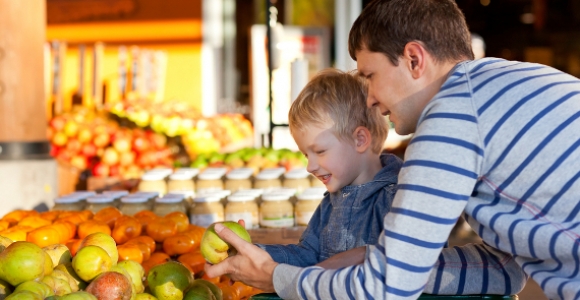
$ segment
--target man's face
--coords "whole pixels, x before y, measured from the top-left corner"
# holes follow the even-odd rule
[[[384,54],[363,49],[356,52],[357,64],[358,71],[367,79],[368,85],[368,92],[367,105],[370,107],[377,107],[383,115],[389,115],[389,119],[394,123],[396,132],[401,135],[411,134],[415,131],[418,119],[425,105],[422,102],[420,82],[413,77],[410,71],[410,63],[403,56],[399,61],[399,66],[394,66]]]

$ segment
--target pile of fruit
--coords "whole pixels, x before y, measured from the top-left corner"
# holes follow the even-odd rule
[[[176,101],[153,102],[147,99],[127,99],[127,100],[108,105],[107,109],[116,116],[127,119],[141,127],[149,127],[154,131],[170,137],[181,136],[183,145],[191,157],[195,157],[197,154],[218,151],[225,147],[253,137],[253,128],[249,120],[238,114],[222,114],[207,118],[202,117],[200,113],[192,106],[186,102]]]
[[[99,113],[83,107],[77,107],[72,111],[55,117],[49,121],[48,137],[52,145],[52,155],[58,159],[68,163],[80,170],[91,169],[93,176],[106,177],[137,178],[141,176],[142,171],[161,166],[172,166],[174,161],[173,154],[167,142],[167,137],[149,130],[123,128],[117,123],[108,119],[106,113]]]
[[[190,225],[186,214],[175,212],[160,218],[147,209],[133,216],[122,215],[118,209],[110,207],[93,214],[89,211],[50,211],[41,213],[31,210],[17,210],[9,213],[0,220],[0,299],[64,299],[68,300],[83,299],[151,299],[168,300],[191,299],[245,299],[261,291],[238,282],[232,283],[228,277],[208,278],[203,271],[204,265],[209,256],[199,248],[215,247],[215,231],[211,241],[206,242],[204,236],[212,236],[212,230]]]

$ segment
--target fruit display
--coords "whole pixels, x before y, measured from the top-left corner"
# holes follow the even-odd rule
[[[143,171],[160,166],[173,166],[174,158],[166,136],[151,131],[137,128],[131,129],[123,127],[108,118],[106,112],[98,112],[82,107],[76,107],[73,111],[55,117],[49,121],[48,136],[52,146],[51,154],[59,160],[69,163],[80,170],[91,170],[93,176],[106,177],[136,178],[140,177]]]
[[[212,230],[190,224],[186,215],[180,212],[174,212],[161,217],[146,209],[132,216],[123,215],[116,207],[109,207],[94,213],[87,211],[49,211],[40,213],[33,210],[14,210],[0,219],[0,299],[57,299],[61,300],[90,299],[150,299],[169,300],[192,299],[246,299],[262,291],[231,280],[227,277],[208,278],[203,271],[206,260],[203,249],[217,249],[220,240]],[[234,222],[226,222],[228,227],[248,241],[250,237],[245,229]],[[229,255],[233,255],[233,249],[229,249]]]
[[[199,154],[193,161],[190,166],[196,168],[202,169],[208,167],[225,167],[232,169],[244,167],[253,169],[255,174],[262,169],[282,167],[288,170],[307,166],[307,158],[300,152],[287,149],[255,148],[243,148],[230,153],[224,153],[214,152],[206,154]]]
[[[238,114],[221,114],[210,117],[204,117],[192,106],[185,102],[177,101],[154,102],[147,99],[127,99],[127,100],[108,105],[107,109],[113,114],[121,118],[125,118],[141,127],[149,127],[154,131],[170,137],[181,136],[181,140],[188,154],[193,158],[202,153],[209,153],[215,151],[220,151],[225,147],[253,138],[253,128],[249,120]]]

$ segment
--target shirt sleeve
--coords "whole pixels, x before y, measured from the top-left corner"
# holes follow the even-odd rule
[[[321,205],[315,211],[307,227],[302,235],[298,244],[282,245],[268,245],[256,244],[261,248],[270,254],[273,260],[280,263],[303,267],[315,265],[319,262],[320,252],[320,241],[319,239],[321,231]]]
[[[306,268],[299,273],[297,280],[296,293],[292,295],[280,295],[308,299],[368,299],[372,298],[387,299],[415,299],[423,292],[451,230],[464,209],[477,181],[484,155],[484,151],[479,133],[477,118],[469,92],[446,95],[439,95],[428,104],[418,124],[415,134],[406,150],[406,159],[399,175],[399,183],[391,211],[384,217],[384,230],[379,238],[378,245],[367,246],[367,254],[363,264],[336,270],[325,270],[318,268]],[[285,287],[279,284],[280,291],[288,291]]]

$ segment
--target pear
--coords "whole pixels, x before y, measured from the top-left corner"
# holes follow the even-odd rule
[[[24,290],[25,291],[16,292],[9,295],[6,299],[7,300],[43,300],[44,298],[40,295],[36,293],[30,291]]]
[[[90,245],[81,248],[73,258],[72,265],[76,274],[82,279],[87,282],[92,280],[100,274],[109,270],[113,264],[111,258],[105,250],[98,246]]]
[[[68,282],[72,292],[75,292],[79,290],[78,284],[77,284],[75,280],[70,277],[67,273],[63,271],[58,269],[54,269],[50,276],[61,279],[67,282]]]
[[[95,296],[87,292],[83,291],[78,291],[68,294],[67,294],[58,298],[58,300],[97,300],[99,299]]]
[[[10,285],[6,282],[2,280],[0,280],[0,300],[4,300],[6,297],[12,293],[12,289]]]
[[[184,297],[184,300],[197,300],[208,299],[223,300],[223,293],[221,289],[214,284],[208,281],[201,279],[197,279],[199,280],[194,280],[190,287],[187,291]]]
[[[52,245],[46,246],[42,248],[51,258],[53,265],[56,266],[63,263],[71,262],[72,260],[72,256],[70,251],[66,245],[62,244],[54,244]]]
[[[147,278],[147,282],[150,290],[155,297],[160,300],[179,300],[183,299],[185,289],[187,289],[193,280],[192,274],[184,265],[179,262],[173,261],[169,261],[152,267],[149,272]]]
[[[72,289],[75,285],[77,286],[79,290],[84,290],[88,284],[78,276],[74,270],[74,269],[71,261],[71,263],[60,264],[54,268],[54,271],[59,270],[65,273],[69,278],[69,282],[71,286]]]
[[[53,269],[54,266],[51,258],[48,253],[44,252],[45,259],[44,262],[44,276],[50,275],[52,273]]]
[[[126,270],[130,277],[132,284],[135,293],[141,293],[144,291],[144,287],[143,280],[145,275],[145,271],[142,265],[135,261],[129,260],[118,262],[117,267]]]
[[[29,291],[38,294],[44,298],[55,295],[53,289],[43,282],[36,281],[32,280],[34,281],[27,281],[22,283],[15,288],[14,292],[27,291]]]
[[[150,294],[146,293],[138,293],[133,300],[157,300],[157,298]]]
[[[71,287],[70,286],[68,282],[62,279],[53,277],[52,275],[48,275],[50,276],[45,276],[41,281],[47,285],[53,290],[55,295],[60,296],[67,294],[72,293]]]
[[[46,257],[44,251],[36,245],[30,242],[20,241],[11,244],[2,252],[0,254],[0,278],[14,286],[26,281],[34,280],[43,276],[45,272],[45,261]]]
[[[117,246],[115,241],[110,235],[100,232],[96,232],[91,234],[90,234],[83,239],[79,247],[79,251],[84,247],[91,245],[98,246],[105,250],[111,259],[112,265],[116,265],[119,259]]]

